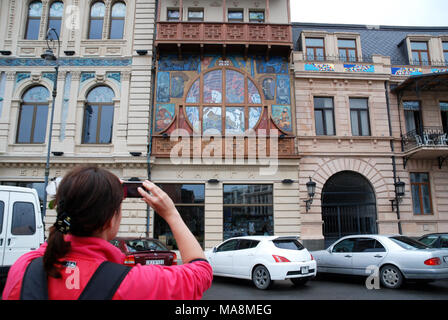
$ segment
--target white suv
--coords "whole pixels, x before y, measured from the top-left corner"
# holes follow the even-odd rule
[[[257,288],[262,289],[266,289],[270,287],[274,280],[282,280],[289,279],[296,285],[301,285],[306,283],[310,279],[316,276],[317,269],[316,262],[313,257],[308,251],[298,240],[297,236],[243,236],[229,239],[212,249],[205,252],[206,256],[212,267],[214,275],[221,276],[245,279],[251,279]]]

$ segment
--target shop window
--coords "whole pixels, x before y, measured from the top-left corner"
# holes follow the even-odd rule
[[[448,102],[440,102],[441,114],[442,124],[443,128],[443,132],[448,135]]]
[[[29,4],[28,11],[27,21],[26,26],[25,39],[28,40],[38,40],[39,36],[40,29],[40,25],[42,13],[42,5],[41,1],[34,1]]]
[[[204,214],[205,192],[205,186],[202,184],[158,184],[159,187],[166,192],[173,201],[182,218],[187,225],[189,229],[193,234],[204,249]],[[178,247],[170,228],[163,218],[162,218],[156,213],[154,216],[154,237],[167,245],[169,249],[177,251]]]
[[[254,235],[273,235],[273,185],[268,185],[252,184],[250,185],[224,185],[223,195],[224,225],[224,232],[223,236],[224,240],[235,236]]]
[[[423,41],[411,41],[412,62],[413,64],[422,65],[428,65],[430,60],[429,52],[428,47],[428,43]]]
[[[113,103],[114,93],[109,87],[103,86],[98,86],[91,90],[88,95],[84,115],[84,119],[82,143],[87,144],[106,144],[111,143],[112,137],[112,132],[114,113],[114,107]]]
[[[369,112],[368,109],[368,99],[362,98],[350,98],[350,113],[352,133],[353,136],[369,136],[370,134]]]
[[[44,86],[36,86],[26,91],[22,99],[23,101],[20,110],[19,121],[16,140],[17,143],[45,143],[47,125],[48,107],[49,92]]]
[[[325,59],[325,55],[324,40],[323,38],[306,38],[305,41],[307,60],[314,61],[322,61]]]
[[[90,17],[89,26],[88,39],[102,39],[103,28],[105,15],[105,5],[103,2],[99,1],[100,2],[96,2],[91,6],[90,13]]]
[[[121,2],[116,2],[112,7],[111,15],[110,28],[110,39],[123,39],[124,33],[125,22],[126,12],[126,7],[125,3]]]
[[[316,131],[316,135],[335,135],[334,117],[333,98],[319,97],[314,97],[314,110]]]
[[[60,36],[62,21],[63,16],[64,12],[64,6],[63,2],[59,1],[56,1],[51,4],[49,13],[48,24],[48,28],[53,28],[56,32],[58,36]],[[54,40],[56,40],[54,33],[50,33],[49,35],[49,39]]]
[[[430,187],[429,174],[427,173],[410,173],[411,182],[411,186],[413,205],[413,210],[414,214],[418,215],[425,214],[432,214],[432,204]]]

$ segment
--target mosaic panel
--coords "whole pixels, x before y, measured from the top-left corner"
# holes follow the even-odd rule
[[[290,96],[291,95],[290,88],[290,81],[289,76],[283,75],[277,75],[277,79],[276,98],[276,103],[279,104],[290,104],[291,99]]]
[[[392,75],[407,76],[414,75],[418,75],[422,74],[422,70],[421,68],[405,67],[392,67],[391,70]]]
[[[284,131],[291,132],[292,130],[292,121],[291,110],[290,106],[273,105],[272,108],[272,118],[274,122],[280,129]]]
[[[375,71],[374,65],[369,65],[351,64],[344,64],[344,71],[347,72],[359,72],[374,73]]]
[[[332,72],[335,71],[335,67],[334,64],[328,64],[310,63],[306,63],[305,66],[305,71],[317,71],[321,72],[330,71]]]
[[[155,130],[156,132],[160,132],[166,130],[173,121],[175,116],[175,104],[157,104],[156,106],[155,123]]]

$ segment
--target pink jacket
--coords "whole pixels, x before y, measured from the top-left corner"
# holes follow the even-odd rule
[[[213,276],[211,266],[206,261],[196,261],[196,262],[175,266],[141,265],[139,264],[132,268],[123,281],[114,295],[112,300],[189,300],[200,299],[205,291],[211,286]],[[68,234],[65,239],[71,242],[71,250],[63,260],[76,262],[76,267],[67,267],[61,270],[62,279],[49,278],[48,282],[49,298],[53,300],[70,300],[78,298],[98,266],[105,260],[117,263],[123,263],[125,256],[119,249],[103,239],[91,237],[77,237]],[[23,277],[29,263],[35,258],[43,256],[48,243],[44,243],[41,247],[20,257],[10,269],[3,293],[3,299],[19,300]]]

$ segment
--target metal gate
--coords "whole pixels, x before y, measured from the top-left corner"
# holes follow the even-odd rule
[[[374,191],[367,179],[357,173],[348,171],[344,171],[336,174],[329,179],[325,185],[322,192],[322,206],[323,234],[325,238],[325,246],[327,247],[340,238],[344,236],[358,234],[373,234],[377,233],[377,222],[376,201]]]

